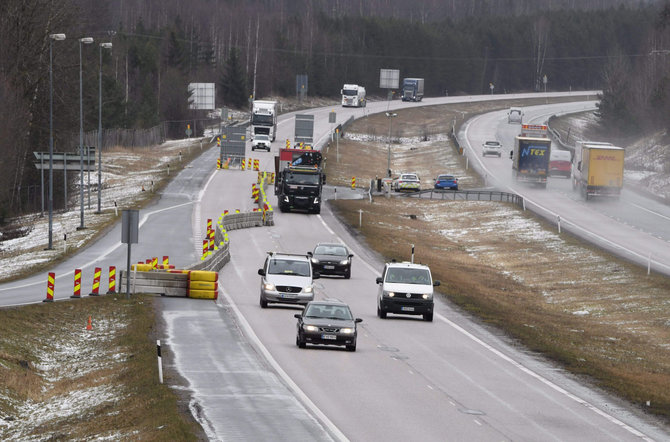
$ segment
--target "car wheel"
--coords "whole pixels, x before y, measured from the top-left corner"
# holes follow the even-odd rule
[[[268,304],[266,300],[261,297],[260,300],[260,304],[261,308],[267,308]]]
[[[377,316],[382,319],[386,319],[387,315],[387,313],[383,311],[382,310],[380,306],[378,306],[377,309]]]
[[[301,339],[299,334],[297,334],[296,337],[296,344],[299,348],[303,349],[306,348],[306,343]]]
[[[344,276],[345,279],[350,279],[351,275],[351,269],[350,267],[345,271]]]
[[[426,321],[431,322],[433,321],[433,313],[431,312],[432,313],[427,313],[423,315],[423,319]]]
[[[356,343],[354,343],[354,344],[346,346],[347,351],[354,352],[356,351]]]

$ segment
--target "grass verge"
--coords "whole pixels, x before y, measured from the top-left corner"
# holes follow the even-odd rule
[[[153,296],[136,295],[126,301],[125,295],[108,295],[97,297],[89,297],[70,302],[59,302],[0,310],[0,427],[0,440],[89,440],[93,439],[158,441],[171,440],[202,440],[200,427],[181,411],[178,399],[168,385],[158,383]],[[89,316],[92,324],[92,330],[86,330]]]

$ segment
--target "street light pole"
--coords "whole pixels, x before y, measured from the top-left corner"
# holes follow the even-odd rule
[[[48,204],[49,215],[48,232],[48,245],[47,249],[50,250],[53,248],[53,58],[52,54],[53,42],[55,40],[60,41],[66,38],[66,34],[50,34],[50,65],[49,69],[50,85],[50,104],[49,108],[50,116],[50,127],[49,150],[49,181]]]
[[[83,168],[84,161],[83,130],[83,84],[82,61],[82,44],[89,44],[93,43],[93,38],[89,37],[79,38],[80,71],[80,135],[79,139],[80,157],[80,226],[76,229],[79,230],[84,229],[84,191]],[[68,167],[66,163],[64,167]],[[87,157],[88,155],[88,148],[87,150]]]
[[[388,153],[387,170],[387,174],[388,178],[391,178],[391,165],[390,167],[391,159],[391,150],[390,146],[391,142],[392,118],[397,117],[397,113],[385,112],[386,115],[389,119],[389,126],[388,147]]]
[[[102,87],[102,48],[108,49],[112,48],[112,42],[100,43],[99,82],[99,116],[98,139],[98,147],[97,145],[98,153],[98,201],[97,214],[101,213],[101,162],[102,140],[102,97],[101,93]]]

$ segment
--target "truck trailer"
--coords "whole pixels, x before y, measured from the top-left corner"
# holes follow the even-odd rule
[[[277,198],[280,211],[284,212],[296,210],[319,214],[322,200],[322,187],[326,180],[326,176],[321,166],[322,155],[319,151],[311,149],[301,149],[281,148],[278,156],[275,157],[275,194]]]
[[[342,107],[366,107],[366,92],[364,87],[354,84],[344,84],[341,91],[342,99]]]
[[[257,134],[263,134],[268,135],[271,141],[275,141],[277,130],[278,102],[274,101],[253,100],[251,120],[252,132],[252,138]]]
[[[547,136],[547,126],[543,125],[522,125],[521,134],[515,137],[514,149],[511,154],[512,158],[512,165],[514,177],[518,182],[524,182],[538,185],[546,188],[549,171],[549,167],[551,148],[551,141]]]
[[[405,78],[403,80],[402,93],[401,97],[403,101],[411,101],[418,102],[422,101],[424,94],[424,78]]]
[[[594,197],[606,197],[619,198],[623,186],[624,164],[624,149],[611,144],[585,141],[576,142],[572,168],[573,190],[579,191],[586,201]]]

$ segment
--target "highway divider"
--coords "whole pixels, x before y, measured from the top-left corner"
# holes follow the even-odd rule
[[[272,184],[273,174],[266,172],[259,172],[258,187],[259,196],[257,202],[258,207],[249,212],[231,211],[226,210],[220,215],[214,229],[214,250],[206,250],[199,261],[181,270],[168,268],[151,264],[136,264],[131,266],[130,284],[132,293],[152,293],[167,296],[187,297],[202,299],[218,299],[218,272],[224,265],[230,261],[230,253],[228,231],[256,227],[274,225],[272,206],[268,203],[265,191],[266,185]],[[125,271],[120,271],[119,291],[124,293],[127,286],[127,276]]]

